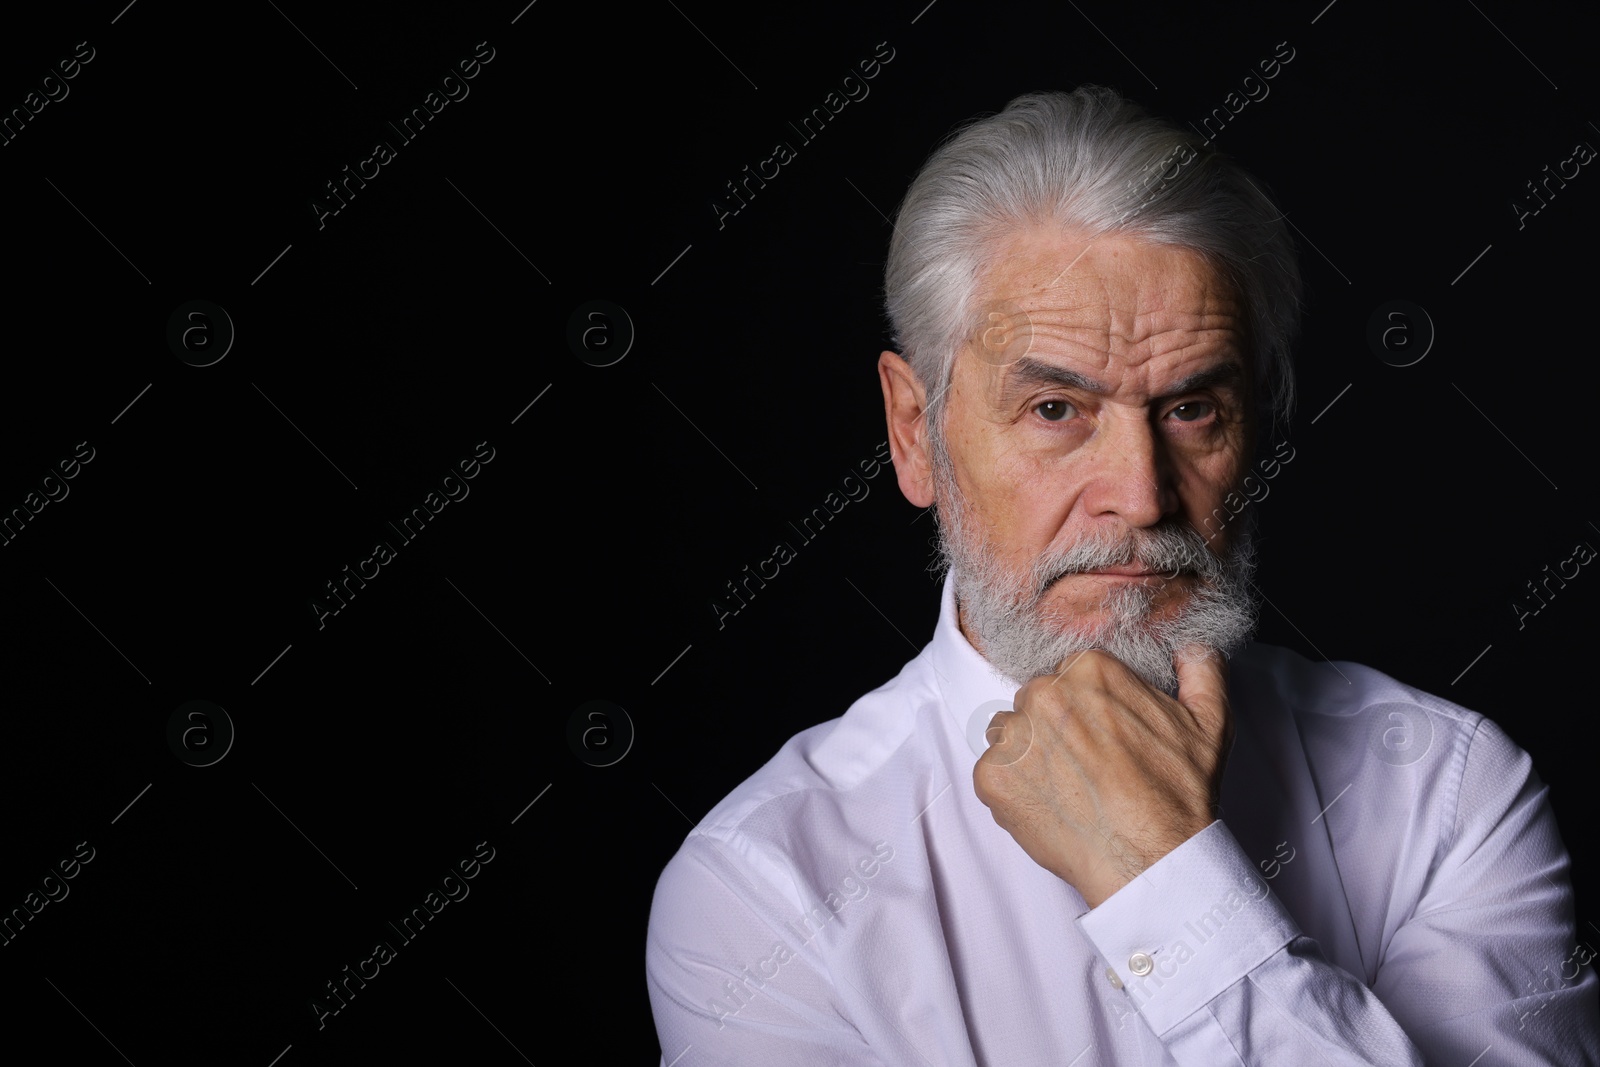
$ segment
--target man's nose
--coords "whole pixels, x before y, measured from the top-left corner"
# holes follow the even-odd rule
[[[1092,443],[1092,467],[1083,498],[1092,516],[1115,515],[1131,527],[1144,528],[1155,526],[1163,517],[1178,511],[1178,500],[1170,461],[1157,429],[1145,418],[1116,419],[1099,427]]]

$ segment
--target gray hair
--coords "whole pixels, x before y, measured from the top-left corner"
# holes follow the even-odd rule
[[[1243,300],[1258,420],[1269,424],[1257,443],[1265,441],[1292,412],[1295,393],[1289,349],[1298,327],[1302,287],[1295,248],[1281,212],[1235,161],[1211,148],[1201,135],[1154,116],[1109,88],[1086,85],[1072,92],[1031,93],[1015,98],[1002,112],[961,125],[929,157],[900,204],[886,267],[885,302],[895,344],[927,392],[930,436],[936,462],[944,460],[943,396],[951,380],[956,355],[981,325],[981,310],[973,304],[978,278],[996,243],[1017,227],[1049,221],[1096,236],[1116,234],[1184,247],[1202,255]]]

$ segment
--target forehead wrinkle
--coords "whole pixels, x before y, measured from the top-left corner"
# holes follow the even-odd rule
[[[1013,297],[1036,338],[1061,340],[1085,346],[1105,355],[1111,353],[1113,340],[1135,353],[1162,335],[1176,333],[1222,334],[1239,329],[1238,304],[1226,287],[1210,279],[1202,279],[1196,293],[1182,283],[1194,276],[1170,280],[1139,307],[1142,288],[1139,284],[1118,284],[1115,294],[1102,274],[1075,277],[1074,283],[1051,284],[1022,291]],[[1003,286],[989,285],[985,295],[992,301]],[[1174,349],[1148,349],[1145,359],[1160,355]],[[1198,304],[1199,310],[1172,306],[1174,302],[1185,305]],[[1135,307],[1131,313],[1124,310],[1130,303]]]
[[[980,273],[979,290],[986,307],[1005,309],[1008,329],[1025,326],[1032,335],[1027,351],[1045,350],[1103,371],[1117,361],[1125,372],[1159,358],[1190,359],[1182,353],[1200,346],[1231,348],[1242,359],[1245,323],[1237,295],[1202,254],[1171,244],[1158,250],[1162,254],[1159,269],[1147,270],[1137,257],[1150,251],[1149,243],[1133,239],[1131,252],[1119,241],[1085,266],[1083,260],[1107,235],[1088,240],[1075,251],[1038,230],[1011,235],[1011,240],[994,247],[998,256]],[[1064,267],[1061,258],[1072,255]]]
[[[1121,323],[1113,310],[1096,306],[1097,321],[1085,324],[1080,311],[1026,310],[1031,333],[1030,352],[1037,354],[1058,353],[1073,361],[1104,368],[1117,359],[1135,367],[1157,358],[1173,357],[1198,348],[1238,348],[1235,319],[1226,313],[1197,314],[1160,309]]]

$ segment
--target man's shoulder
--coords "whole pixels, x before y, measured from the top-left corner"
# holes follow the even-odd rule
[[[1418,713],[1441,719],[1441,727],[1470,736],[1486,719],[1483,715],[1440,696],[1404,683],[1382,670],[1347,660],[1313,660],[1290,648],[1253,641],[1230,660],[1231,685],[1254,706],[1281,709],[1303,719],[1325,718],[1346,719],[1368,713],[1377,706],[1400,705],[1421,709]]]
[[[1276,758],[1286,758],[1291,748],[1301,753],[1313,774],[1330,782],[1362,784],[1376,775],[1399,803],[1418,803],[1426,796],[1452,812],[1465,776],[1476,781],[1498,776],[1524,784],[1534,780],[1531,758],[1491,718],[1446,698],[1405,683],[1378,669],[1348,660],[1315,661],[1283,646],[1252,643],[1230,663],[1230,688],[1236,698],[1236,708],[1265,741],[1264,747]]]
[[[924,651],[891,680],[856,699],[841,716],[814,725],[791,736],[771,758],[718,802],[681,844],[674,863],[696,848],[734,853],[752,860],[758,855],[806,853],[817,841],[848,834],[857,813],[872,813],[874,817],[914,799],[914,779],[928,767],[938,723],[931,718],[945,713]]]

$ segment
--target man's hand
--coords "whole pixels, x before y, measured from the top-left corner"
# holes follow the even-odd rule
[[[997,713],[986,734],[991,745],[974,766],[975,794],[1036,863],[1074,886],[1092,909],[1212,821],[1234,727],[1227,699],[1225,659],[1212,650],[1191,646],[1174,659],[1180,685],[1176,700],[1150,686],[1112,655],[1095,649],[1068,658],[1054,675],[1035,677],[1016,693],[1014,711]]]

